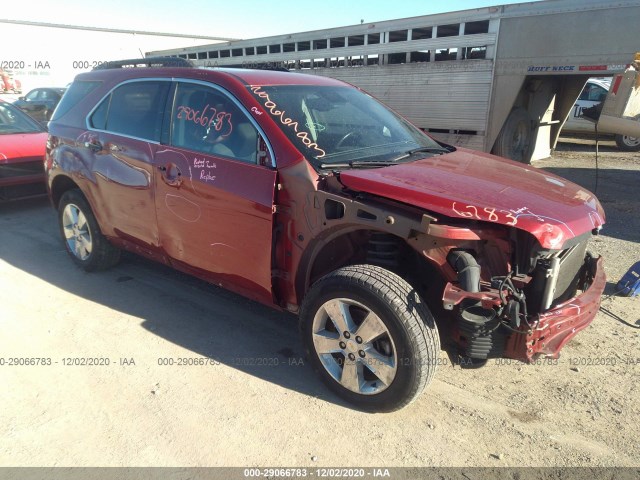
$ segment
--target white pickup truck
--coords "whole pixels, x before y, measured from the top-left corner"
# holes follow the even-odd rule
[[[586,84],[563,126],[562,133],[595,134],[595,123],[582,117],[582,113],[583,109],[593,106],[604,101],[610,88],[611,82],[611,78],[590,78]],[[617,134],[615,138],[616,143],[621,150],[630,151],[640,151],[640,137],[632,137],[627,135]]]

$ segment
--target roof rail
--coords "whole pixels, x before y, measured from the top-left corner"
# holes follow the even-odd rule
[[[149,58],[131,59],[112,61],[108,61],[94,67],[93,70],[101,70],[121,68],[152,67],[169,67],[190,68],[194,67],[193,63],[186,59],[175,57],[147,57]]]
[[[206,66],[203,68],[209,68],[240,69],[248,69],[265,70],[285,72],[289,72],[291,71],[283,66],[282,62],[256,62],[252,63],[246,62],[242,64],[225,65],[218,67],[212,67]]]

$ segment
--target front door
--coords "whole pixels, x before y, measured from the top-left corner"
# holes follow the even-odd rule
[[[155,155],[155,201],[161,246],[178,266],[220,285],[265,303],[272,303],[271,278],[271,263],[274,193],[276,178],[276,169],[258,164],[259,145],[264,143],[258,130],[242,107],[223,90],[197,83],[178,82],[171,117],[171,133],[169,145],[159,148]]]

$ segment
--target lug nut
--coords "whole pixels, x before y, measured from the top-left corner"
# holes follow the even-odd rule
[[[359,356],[362,358],[366,357],[365,356],[365,352],[362,350],[359,351]]]
[[[350,337],[350,332],[346,331],[344,333],[344,337],[347,339],[351,338]]]
[[[346,344],[344,342],[340,342],[339,345],[341,349],[345,349],[346,348]]]
[[[359,345],[360,344],[363,342],[361,337],[360,336],[356,336],[356,341]]]
[[[348,356],[351,361],[354,361],[356,357],[355,356],[353,353],[349,353],[349,355]]]

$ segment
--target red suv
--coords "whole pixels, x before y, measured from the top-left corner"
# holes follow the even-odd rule
[[[51,122],[46,165],[51,200],[58,211],[60,232],[72,259],[88,272],[114,266],[124,248],[220,285],[259,302],[299,314],[302,339],[313,367],[334,392],[365,410],[390,411],[411,403],[431,380],[439,360],[441,338],[453,346],[463,362],[480,363],[491,357],[509,357],[527,362],[540,356],[556,358],[561,348],[596,316],[605,281],[601,260],[586,252],[587,241],[604,225],[604,213],[594,194],[557,176],[504,159],[438,143],[360,89],[329,78],[286,72],[231,69],[199,69],[175,64],[179,59],[149,59],[109,63],[94,71],[78,75],[57,108]]]

